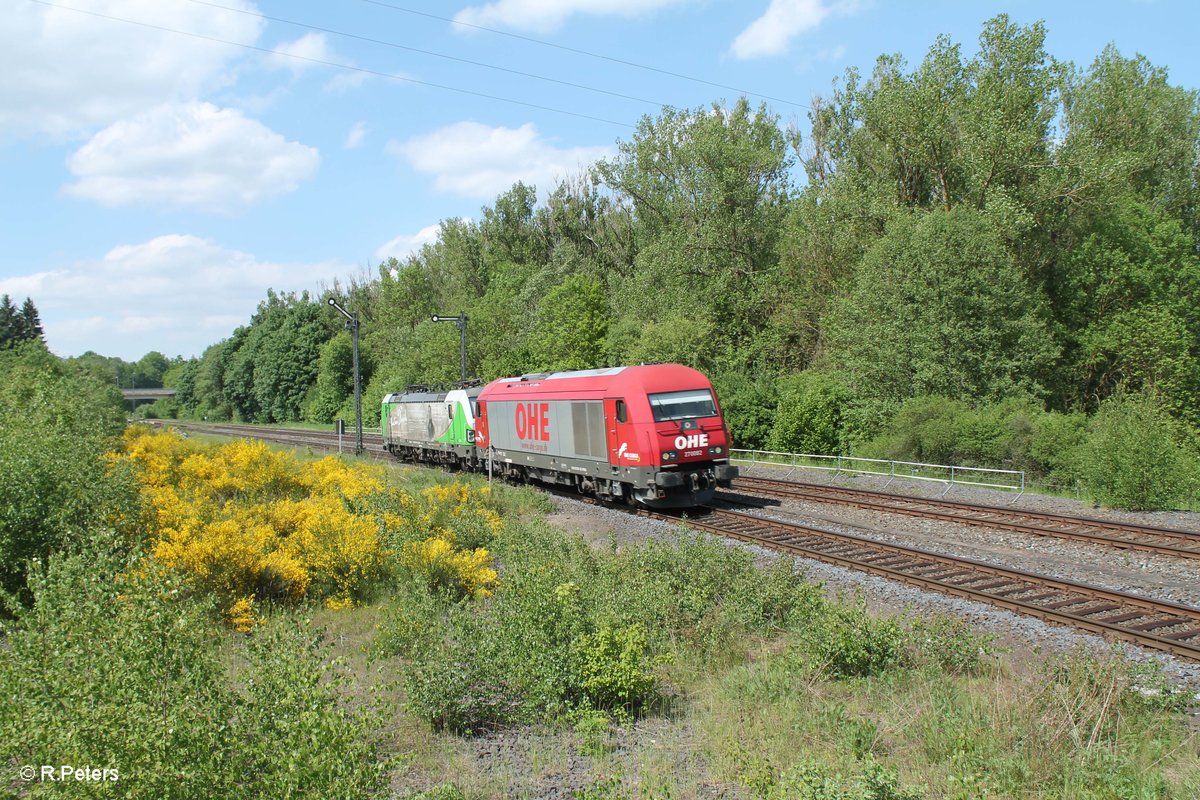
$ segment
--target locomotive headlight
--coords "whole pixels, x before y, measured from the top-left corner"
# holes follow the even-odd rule
[[[708,455],[718,455],[723,452],[723,448],[720,446],[708,447]]]
[[[675,451],[663,451],[662,457],[664,461],[670,461],[675,460],[679,457]]]

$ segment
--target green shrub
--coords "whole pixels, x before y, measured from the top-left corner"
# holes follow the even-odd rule
[[[568,716],[574,731],[581,741],[579,752],[584,755],[588,755],[596,757],[604,755],[610,751],[609,741],[610,719],[609,715],[603,711],[583,708],[571,712]]]
[[[657,677],[649,670],[646,636],[640,626],[630,626],[616,629],[606,625],[593,632],[585,634],[574,640],[571,646],[571,655],[585,703],[592,707],[613,713],[618,719],[627,720],[655,697],[658,687]]]
[[[904,659],[910,663],[935,665],[941,671],[952,674],[970,674],[978,672],[995,652],[992,635],[981,633],[964,620],[957,617],[917,617],[910,622],[907,639],[909,651]]]
[[[672,540],[647,541],[599,563],[597,577],[586,584],[601,617],[618,625],[640,624],[646,630],[653,648],[659,649],[680,638],[704,654],[727,652],[734,637],[785,628],[791,618],[819,602],[819,591],[795,574],[792,559],[781,559],[765,572],[754,566],[752,554],[741,548],[733,548],[697,533],[684,531]]]
[[[902,405],[880,434],[862,447],[859,453],[868,457],[948,464],[954,456],[956,436],[955,422],[970,410],[963,401],[937,396],[924,396],[911,399]]]
[[[182,409],[178,401],[173,396],[158,399],[151,403],[141,405],[136,408],[133,416],[139,419],[179,419]]]
[[[867,613],[864,600],[860,599],[855,603],[831,603],[825,608],[824,613],[813,618],[799,633],[803,657],[826,674],[835,677],[864,677],[877,674],[906,663],[905,632],[895,618],[874,618]]]
[[[1086,442],[1079,449],[1081,475],[1087,489],[1104,505],[1131,510],[1169,509],[1194,500],[1200,492],[1200,465],[1194,452],[1189,452],[1180,441],[1176,423],[1165,413],[1154,395],[1118,393],[1104,401],[1092,422]]]
[[[487,661],[483,653],[473,649],[461,638],[457,638],[439,648],[428,651],[406,673],[404,682],[409,710],[430,724],[433,729],[461,735],[476,735],[530,719],[526,701],[517,687],[507,680],[501,665]]]
[[[385,606],[383,618],[372,644],[373,655],[377,657],[388,657],[397,656],[407,659],[412,659],[418,656],[423,648],[431,645],[440,629],[443,601],[430,592],[428,586],[422,582],[410,581],[401,583],[396,592]]]
[[[124,472],[110,470],[104,454],[115,446],[124,422],[118,391],[84,370],[70,368],[36,344],[0,353],[0,592],[29,600],[25,585],[26,566],[32,558],[46,560],[52,551],[87,540],[93,531],[110,525],[131,531],[137,520],[137,488]]]
[[[242,734],[238,742],[240,757],[249,762],[240,782],[249,788],[248,796],[325,798],[332,797],[371,797],[386,785],[389,761],[380,757],[372,737],[383,721],[376,710],[369,706],[347,709],[341,693],[349,682],[339,671],[340,665],[329,660],[323,634],[299,618],[275,618],[248,640],[246,651],[248,666],[244,681],[245,699],[240,702],[236,723]]]
[[[783,628],[792,618],[819,606],[819,591],[793,574],[791,562],[783,559],[765,575],[753,566],[750,554],[690,534],[671,542],[647,542],[622,551],[595,552],[584,542],[536,524],[513,527],[496,540],[497,554],[505,570],[495,596],[485,602],[454,605],[419,599],[401,599],[380,631],[381,652],[407,658],[405,680],[410,708],[437,728],[460,733],[478,732],[521,721],[554,718],[595,709],[626,720],[642,712],[658,698],[661,686],[654,665],[670,660],[679,647],[707,657],[729,658],[745,648],[749,634]]]
[[[748,766],[739,777],[755,800],[920,800],[925,794],[925,787],[906,787],[901,784],[897,769],[883,766],[872,759],[868,759],[861,774],[855,778],[848,779],[819,764],[800,764],[778,771],[764,760],[752,757]]]
[[[973,406],[959,400],[936,396],[923,396],[906,401],[878,436],[863,446],[862,454],[881,458],[989,468],[1022,469],[1039,472],[1038,465],[1031,460],[1030,451],[1040,425],[1047,414],[1028,398],[1016,398]]]
[[[121,796],[176,798],[366,798],[381,790],[385,767],[366,734],[373,724],[362,714],[347,711],[314,635],[302,625],[275,620],[249,642],[238,681],[227,670],[211,605],[185,599],[174,579],[156,574],[137,558],[125,554],[123,544],[109,536],[78,555],[50,557],[48,565],[30,572],[32,607],[18,616],[0,656],[0,763],[92,766],[116,769]],[[73,797],[110,797],[114,786],[104,782],[71,784]],[[61,786],[34,781],[26,787],[29,797],[61,797]]]
[[[1045,413],[1038,418],[1029,450],[1029,456],[1036,473],[1052,483],[1062,486],[1072,486],[1080,480],[1080,458],[1079,449],[1087,437],[1087,417],[1080,413],[1061,414],[1057,413]]]
[[[853,400],[852,392],[835,377],[813,371],[807,371],[781,381],[780,395],[768,445],[768,449],[785,452],[830,455],[843,453],[847,450],[846,410]]]
[[[764,380],[761,374],[738,372],[713,374],[713,382],[721,407],[722,415],[729,430],[734,448],[761,449],[767,446],[774,423],[774,410],[778,402],[778,390],[774,381]]]
[[[429,626],[430,633],[404,676],[410,709],[437,729],[463,734],[473,734],[540,717],[553,717],[577,704],[582,697],[578,675],[572,667],[570,648],[574,639],[583,633],[583,617],[573,585],[561,582],[561,574],[545,570],[516,573],[506,579],[490,602],[444,608],[439,619]]]

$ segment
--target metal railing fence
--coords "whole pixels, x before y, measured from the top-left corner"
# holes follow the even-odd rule
[[[799,469],[812,469],[833,472],[834,479],[841,474],[855,474],[889,478],[885,488],[898,479],[941,483],[946,485],[945,495],[954,484],[1017,491],[1019,497],[1026,489],[1026,476],[1024,470],[1006,470],[844,456],[787,453],[772,451],[740,449],[730,450],[731,461],[747,464],[790,468],[785,478]]]

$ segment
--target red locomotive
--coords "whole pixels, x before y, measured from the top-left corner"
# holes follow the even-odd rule
[[[701,372],[678,364],[664,364],[527,375],[493,381],[478,395],[474,441],[483,462],[507,477],[573,486],[581,492],[658,507],[687,507],[710,501],[718,486],[728,486],[737,474],[737,468],[729,464],[729,439],[711,383]]]

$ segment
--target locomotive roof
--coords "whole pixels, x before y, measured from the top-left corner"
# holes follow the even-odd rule
[[[416,390],[394,393],[385,396],[382,403],[406,403],[443,402],[452,391],[465,391],[467,397],[473,399],[481,393],[483,386],[473,386],[465,389],[454,389],[443,391]]]
[[[677,364],[655,364],[550,373],[536,373],[493,381],[484,388],[483,399],[501,399],[508,395],[525,394],[590,393],[598,394],[607,393],[652,393],[709,387],[710,383],[703,373],[689,367]]]

